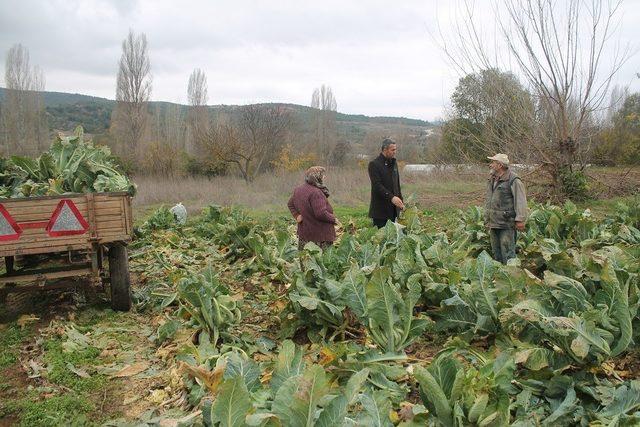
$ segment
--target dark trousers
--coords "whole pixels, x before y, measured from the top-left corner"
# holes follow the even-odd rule
[[[503,264],[506,264],[508,260],[516,257],[515,248],[516,229],[500,229],[490,228],[490,234],[491,246],[493,254],[493,258]]]
[[[382,228],[386,225],[387,221],[391,221],[391,222],[395,221],[395,218],[391,219],[384,218],[382,219],[376,218],[372,218],[373,224],[375,226],[378,228]]]

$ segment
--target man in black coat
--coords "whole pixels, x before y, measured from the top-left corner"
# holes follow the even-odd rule
[[[384,226],[387,221],[395,221],[399,213],[404,207],[400,185],[398,168],[395,156],[397,149],[396,143],[389,138],[385,138],[382,143],[382,147],[380,155],[369,163],[368,167],[368,171],[371,182],[371,197],[369,213],[369,217],[372,218],[374,225],[380,228]]]

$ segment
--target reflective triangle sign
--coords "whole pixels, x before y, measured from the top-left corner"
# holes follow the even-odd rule
[[[59,236],[83,234],[88,230],[89,225],[71,199],[63,199],[58,204],[50,220],[45,229],[50,236],[54,237]]]
[[[19,239],[22,232],[22,230],[18,224],[14,220],[1,203],[0,206],[0,241],[15,240]]]

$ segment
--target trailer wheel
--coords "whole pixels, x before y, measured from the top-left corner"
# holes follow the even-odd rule
[[[116,243],[110,247],[108,252],[111,296],[111,306],[114,310],[123,311],[128,311],[131,307],[130,280],[127,249],[122,243]]]
[[[15,259],[14,256],[5,256],[4,259],[5,263],[5,267],[6,273],[10,274],[14,272],[14,263]]]

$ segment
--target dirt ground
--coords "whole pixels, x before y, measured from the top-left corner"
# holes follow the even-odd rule
[[[58,409],[45,407],[47,400],[66,396],[87,402],[88,406],[86,414],[89,424],[117,419],[133,422],[152,410],[157,412],[184,404],[179,375],[167,365],[167,350],[157,346],[152,337],[162,319],[162,315],[112,312],[104,302],[90,305],[77,304],[69,293],[44,304],[39,304],[37,309],[20,316],[12,326],[19,325],[22,329],[20,342],[0,351],[13,351],[16,361],[0,370],[0,426],[26,425],[23,417],[29,410],[36,419],[41,410],[46,416]],[[73,364],[64,374],[56,370],[61,361]],[[88,349],[92,351],[80,362],[76,355]],[[0,335],[9,330],[9,324],[0,324]],[[62,348],[70,352],[58,352],[57,343],[62,343]],[[87,340],[78,337],[72,330],[79,331]],[[60,411],[59,416],[63,419],[70,415]]]

